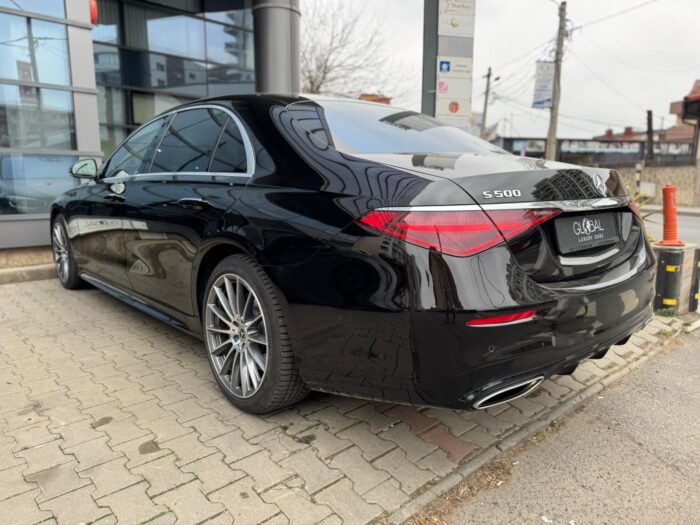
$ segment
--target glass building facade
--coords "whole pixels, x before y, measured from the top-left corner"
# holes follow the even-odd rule
[[[90,23],[90,0],[0,0],[0,248],[48,244],[48,209],[54,197],[78,183],[68,173],[68,168],[80,158],[99,158],[110,153],[132,130],[158,113],[189,100],[210,96],[255,92],[252,0],[98,0],[98,17],[95,24]]]
[[[95,70],[98,95],[100,132],[103,151],[109,152],[136,127],[158,113],[186,101],[204,97],[255,91],[252,13],[249,1],[163,0],[148,2],[124,0],[100,0],[98,20],[93,32]]]

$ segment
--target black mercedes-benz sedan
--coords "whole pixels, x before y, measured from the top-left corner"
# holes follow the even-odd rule
[[[233,404],[249,412],[264,413],[290,405],[312,390],[404,403],[471,409],[485,408],[527,394],[553,374],[570,374],[583,359],[602,357],[611,345],[623,343],[650,319],[656,264],[637,211],[618,172],[515,156],[426,115],[385,105],[348,100],[250,94],[197,101],[168,111],[140,127],[98,167],[92,159],[74,164],[71,174],[85,181],[53,202],[50,224],[59,281],[69,290],[88,283],[172,325],[203,339],[215,379]]]

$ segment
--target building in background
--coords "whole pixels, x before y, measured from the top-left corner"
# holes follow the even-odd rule
[[[112,151],[133,129],[157,114],[183,102],[204,97],[260,91],[298,91],[298,70],[299,0],[0,0],[0,249],[49,244],[48,211],[53,198],[78,183],[68,173],[68,168],[80,158],[101,158]]]
[[[0,0],[0,247],[31,245],[48,238],[47,212],[53,198],[73,185],[76,181],[68,176],[68,168],[80,157],[100,156],[99,129],[97,123],[97,101],[92,53],[90,10],[86,1],[60,0]]]

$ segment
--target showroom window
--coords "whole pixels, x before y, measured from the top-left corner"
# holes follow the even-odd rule
[[[72,100],[72,94],[67,91],[21,86],[0,84],[0,147],[11,148],[42,148],[75,150],[75,133]]]
[[[63,0],[0,0],[0,7],[8,8],[33,13],[39,13],[48,16],[52,16],[57,18],[61,18],[65,17],[65,8]]]
[[[108,102],[101,100],[100,119],[102,150],[108,155],[119,139],[154,116],[182,103],[200,98],[239,93],[254,93],[255,87],[252,11],[252,0],[154,0],[139,2],[132,0],[100,0],[97,22],[93,34],[97,87],[108,86],[120,89],[123,94],[126,121],[122,122],[112,118],[103,108]]]
[[[3,45],[1,49],[0,68],[0,78],[28,82],[36,82],[65,85],[70,84],[70,74],[66,30],[65,26],[61,24],[28,18],[4,13],[0,13],[0,35],[11,44]]]

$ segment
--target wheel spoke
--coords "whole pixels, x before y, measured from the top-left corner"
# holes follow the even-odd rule
[[[225,349],[226,345],[230,345],[234,342],[233,341],[230,337],[222,342],[218,345],[218,346],[211,350],[212,355],[219,356],[223,354]]]
[[[248,375],[251,381],[253,389],[257,389],[260,379],[260,375],[257,368],[255,362],[251,358],[247,352],[245,354],[246,363],[248,368]]]
[[[241,283],[240,279],[236,279],[236,289],[235,302],[236,310],[241,317],[243,315],[241,307],[241,303],[243,292],[241,288]]]
[[[231,310],[235,316],[240,315],[236,306],[236,295],[233,289],[233,287],[228,277],[224,277],[224,282],[229,303]]]
[[[262,319],[262,314],[258,315],[253,319],[245,322],[245,325],[246,329],[249,329],[255,324]]]
[[[224,313],[214,304],[207,304],[208,308],[222,321],[229,326],[230,322],[227,318],[226,318]]]
[[[230,335],[230,330],[226,329],[222,329],[217,327],[212,326],[208,326],[206,331],[223,334]]]
[[[219,301],[219,303],[229,318],[229,322],[233,320],[234,316],[230,308],[230,305],[223,291],[218,287],[213,287]]]
[[[248,336],[248,341],[256,343],[267,346],[267,339],[265,336],[258,333],[250,333],[249,331]]]
[[[245,354],[241,352],[240,362],[239,366],[241,382],[241,387],[242,393],[245,397],[249,389],[250,385],[248,374],[248,368],[245,356]]]
[[[253,301],[253,294],[249,292],[248,297],[247,297],[241,314],[241,318],[245,321],[248,315],[248,312],[249,306]],[[246,322],[246,326],[248,326],[247,324]]]
[[[235,349],[232,346],[224,359],[220,368],[219,373],[220,375],[225,376],[232,370],[236,356],[239,352]]]
[[[260,370],[264,372],[265,368],[265,358],[260,350],[250,345],[247,346],[248,353]]]
[[[233,391],[235,391],[237,387],[241,386],[240,383],[241,353],[242,352],[236,352],[234,357],[230,375],[230,386]]]

